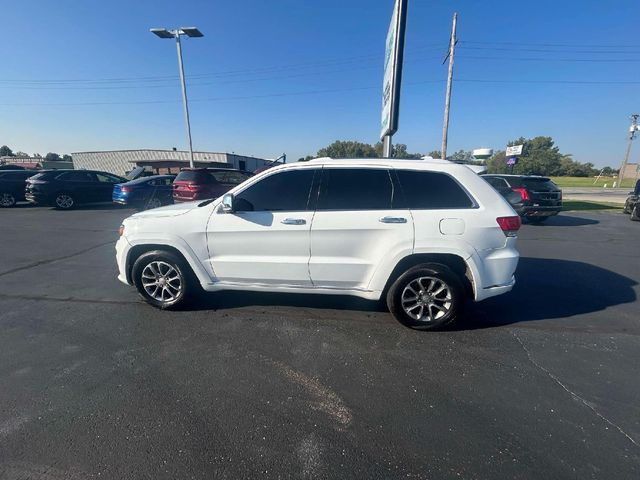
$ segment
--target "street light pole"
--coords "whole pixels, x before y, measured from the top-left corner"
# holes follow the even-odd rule
[[[190,157],[190,167],[194,169],[194,156],[193,152],[188,101],[184,71],[181,42],[181,36],[186,35],[190,37],[202,37],[203,35],[196,27],[183,27],[175,30],[159,29],[155,28],[150,31],[161,38],[175,38],[176,42],[179,69],[184,112]]]
[[[176,40],[178,59],[180,75],[183,104],[185,120],[187,131],[188,142],[190,157],[190,168],[194,168],[194,156],[193,152],[191,131],[186,86],[184,71],[180,34],[175,35]]]

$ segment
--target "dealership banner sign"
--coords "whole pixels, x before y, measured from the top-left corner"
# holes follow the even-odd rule
[[[397,131],[398,125],[400,92],[402,73],[404,43],[407,9],[407,0],[396,0],[386,39],[384,66],[384,74],[382,104],[381,131],[380,135],[381,139],[388,135],[392,135]]]

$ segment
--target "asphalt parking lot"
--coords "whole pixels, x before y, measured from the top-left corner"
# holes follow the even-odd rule
[[[191,311],[160,312],[141,302],[134,290],[117,282],[114,249],[119,222],[132,211],[103,207],[63,212],[42,208],[21,207],[0,212],[0,479],[181,478],[586,478],[621,479],[640,478],[640,249],[640,225],[617,212],[567,212],[541,226],[524,225],[520,237],[521,260],[514,292],[468,308],[466,319],[447,331],[433,333],[408,330],[374,304],[349,298],[230,293],[211,295]]]

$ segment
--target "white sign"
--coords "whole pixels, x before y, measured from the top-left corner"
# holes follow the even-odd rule
[[[400,11],[402,0],[396,0],[386,40],[384,68],[381,127],[381,138],[389,134],[393,134],[397,128],[394,109],[396,90],[396,77],[399,46]]]
[[[523,145],[516,145],[512,146],[508,146],[506,149],[505,156],[508,157],[521,155],[523,150]]]

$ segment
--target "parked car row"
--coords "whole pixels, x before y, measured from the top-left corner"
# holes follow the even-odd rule
[[[136,171],[132,172],[134,179],[126,178],[106,172],[91,170],[46,170],[42,171],[24,170],[0,170],[0,207],[12,207],[21,201],[27,201],[34,204],[53,207],[63,210],[68,210],[80,205],[111,202],[140,209],[148,209],[179,202],[193,201],[218,197],[252,176],[251,173],[233,169],[211,168],[200,168],[196,169],[185,169],[177,175],[163,175],[143,176],[143,172]]]

